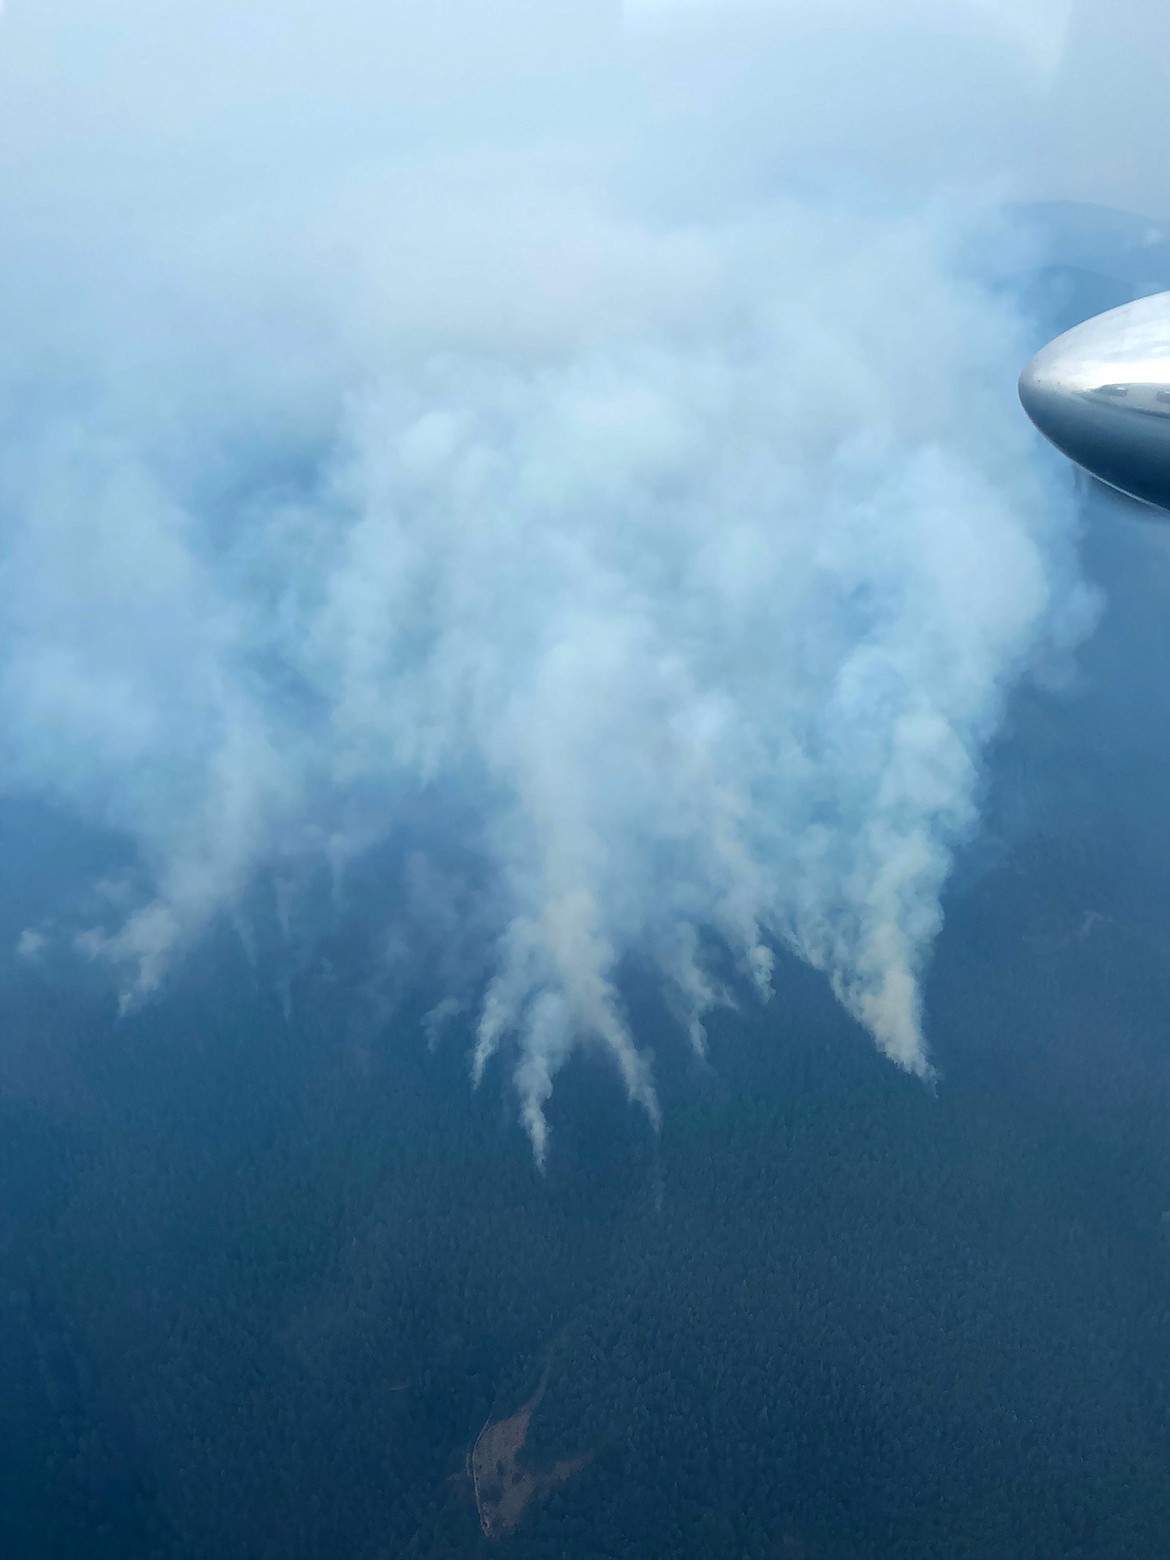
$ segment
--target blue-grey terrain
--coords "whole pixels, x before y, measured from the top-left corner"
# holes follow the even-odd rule
[[[828,3],[538,7],[525,0],[412,8],[76,0],[39,12],[11,1],[0,19],[0,1418],[0,1556],[28,1560],[1157,1560],[1170,1525],[1170,525],[1081,479],[1035,435],[1015,400],[1015,375],[1038,345],[1084,316],[1170,284],[1168,232],[1136,209],[1161,176],[1155,121],[1109,206],[1093,147],[1065,134],[1100,33],[1085,7]],[[1149,85],[1146,52],[1110,22],[1110,90]]]

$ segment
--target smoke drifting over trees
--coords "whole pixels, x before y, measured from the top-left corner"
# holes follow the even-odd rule
[[[751,987],[766,997],[778,943],[816,965],[885,1053],[912,1073],[931,1072],[920,988],[954,846],[976,826],[982,754],[1017,679],[1053,669],[1092,621],[1072,557],[1072,509],[1015,408],[1011,383],[1029,344],[1027,322],[979,270],[1014,126],[1025,124],[1047,81],[1046,55],[983,7],[897,7],[868,29],[853,8],[748,7],[732,21],[511,3],[414,7],[176,4],[11,6],[0,25],[0,209],[9,255],[0,290],[0,576],[7,606],[0,628],[0,780],[126,836],[137,864],[23,930],[26,957],[106,961],[128,1007],[150,999],[219,916],[246,921],[250,885],[274,874],[289,907],[322,862],[337,880],[410,812],[476,855],[476,946],[451,959],[452,1001],[477,1008],[473,1072],[505,1060],[538,1158],[555,1075],[583,1041],[610,1053],[632,1098],[657,1115],[653,1068],[618,994],[623,960],[654,965],[688,1042],[701,1049],[709,1012]],[[394,937],[409,951],[418,930],[405,913]]]

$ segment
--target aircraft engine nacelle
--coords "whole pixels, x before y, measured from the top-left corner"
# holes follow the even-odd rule
[[[1019,382],[1020,400],[1034,424],[1058,449],[1093,476],[1129,496],[1170,511],[1170,292],[1164,292],[1117,307],[1067,331],[1041,350],[1024,369]]]

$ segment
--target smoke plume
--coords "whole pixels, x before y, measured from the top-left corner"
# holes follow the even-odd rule
[[[217,918],[240,911],[258,874],[324,859],[339,871],[423,808],[438,830],[471,824],[488,882],[472,1071],[508,1066],[538,1159],[557,1070],[580,1043],[608,1052],[631,1098],[657,1115],[652,1067],[619,999],[619,968],[631,956],[654,964],[688,1043],[702,1049],[706,1016],[743,986],[767,998],[777,945],[815,964],[886,1055],[913,1074],[931,1074],[920,986],[954,849],[975,827],[981,760],[1013,682],[1068,650],[1089,621],[1071,552],[1071,514],[1014,403],[1027,326],[975,260],[999,239],[994,209],[1011,143],[1046,88],[1048,7],[916,6],[612,7],[505,0],[393,6],[71,0],[52,9],[12,3],[0,25],[0,217],[8,253],[0,283],[0,785],[43,795],[130,840],[139,867],[69,939],[115,973],[125,1006],[148,1000]],[[39,927],[23,943],[44,960],[53,930]]]

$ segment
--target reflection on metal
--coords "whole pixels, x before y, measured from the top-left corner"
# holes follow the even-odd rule
[[[1115,308],[1068,331],[1039,352],[1022,373],[1019,384],[1020,400],[1031,419],[1052,443],[1089,473],[1124,493],[1164,509],[1170,509],[1170,293],[1164,292]]]

